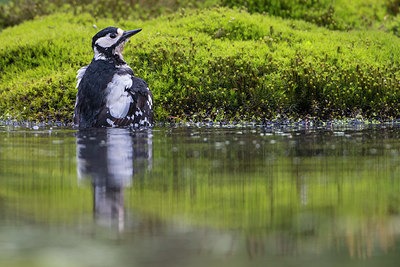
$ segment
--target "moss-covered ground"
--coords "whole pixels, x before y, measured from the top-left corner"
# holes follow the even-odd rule
[[[91,38],[99,29],[108,26],[116,26],[125,29],[143,28],[143,32],[134,36],[126,46],[124,53],[125,59],[137,75],[147,81],[154,93],[156,121],[263,121],[278,117],[289,118],[310,118],[327,120],[348,117],[389,119],[398,118],[400,114],[400,41],[397,35],[398,18],[395,1],[354,1],[346,5],[333,5],[328,1],[294,1],[267,1],[257,9],[250,6],[251,1],[214,1],[228,7],[218,7],[204,1],[201,8],[178,9],[162,12],[150,19],[117,19],[112,12],[107,18],[92,13],[66,12],[66,6],[60,11],[23,22],[15,26],[5,27],[0,33],[0,119],[8,119],[42,121],[71,121],[76,94],[75,83],[76,70],[90,63],[92,57]],[[308,8],[293,10],[294,3]],[[8,10],[1,21],[11,9],[9,4],[0,7]]]

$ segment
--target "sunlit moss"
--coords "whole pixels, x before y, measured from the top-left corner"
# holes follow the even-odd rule
[[[100,28],[112,25],[126,29],[143,28],[142,32],[134,37],[126,47],[125,58],[137,75],[148,82],[154,94],[156,121],[253,121],[262,122],[276,117],[329,119],[358,116],[371,117],[384,119],[398,117],[400,99],[399,88],[400,80],[399,73],[400,41],[391,34],[376,30],[339,32],[301,21],[279,18],[224,8],[214,8],[206,10],[189,10],[147,21],[122,21],[118,23],[111,19],[95,19],[89,15],[57,14],[42,18],[3,30],[0,34],[0,41],[3,45],[0,49],[0,107],[1,117],[22,120],[55,121],[71,121],[76,93],[75,84],[76,70],[90,62],[92,55],[90,43],[92,36],[99,30],[93,28],[93,24]]]

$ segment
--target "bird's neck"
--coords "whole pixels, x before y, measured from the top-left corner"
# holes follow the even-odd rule
[[[106,50],[102,51],[102,50],[95,47],[94,50],[94,56],[93,60],[103,60],[111,62],[118,66],[121,65],[126,65],[126,63],[123,58],[122,54],[118,52],[112,53],[108,53],[110,52]]]

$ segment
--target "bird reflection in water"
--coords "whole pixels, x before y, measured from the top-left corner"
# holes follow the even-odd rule
[[[110,227],[117,227],[119,231],[123,230],[125,226],[124,193],[124,187],[131,186],[134,174],[138,173],[146,169],[151,169],[152,163],[152,134],[150,129],[140,131],[136,130],[121,128],[105,128],[95,129],[82,129],[77,132],[77,170],[79,182],[89,178],[93,187],[93,208],[95,221],[100,225]]]

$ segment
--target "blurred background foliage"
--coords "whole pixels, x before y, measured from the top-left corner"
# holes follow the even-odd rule
[[[112,18],[116,20],[125,19],[147,19],[156,17],[163,14],[169,14],[181,8],[206,8],[218,6],[236,7],[244,9],[251,13],[266,13],[284,18],[299,19],[332,29],[344,30],[374,27],[380,27],[388,20],[397,24],[400,2],[399,0],[358,0],[354,1],[336,0],[202,0],[198,1],[190,0],[163,0],[159,1],[153,0],[148,1],[144,0],[84,0],[80,1],[72,0],[0,0],[0,28],[16,25],[26,20],[30,20],[36,17],[62,11],[72,11],[77,14],[86,12],[98,18]]]
[[[117,20],[124,19],[147,19],[161,15],[170,13],[180,8],[191,7],[197,8],[211,6],[218,3],[218,0],[205,0],[200,1],[188,0],[163,0],[159,1],[153,0],[148,1],[144,0],[84,0],[80,1],[72,0],[11,0],[12,1],[3,0],[0,6],[0,26],[5,27],[15,25],[27,20],[31,20],[37,16],[48,15],[56,12],[65,11],[69,12],[72,11],[77,14],[82,13],[89,13],[93,16],[99,18],[112,18]]]

